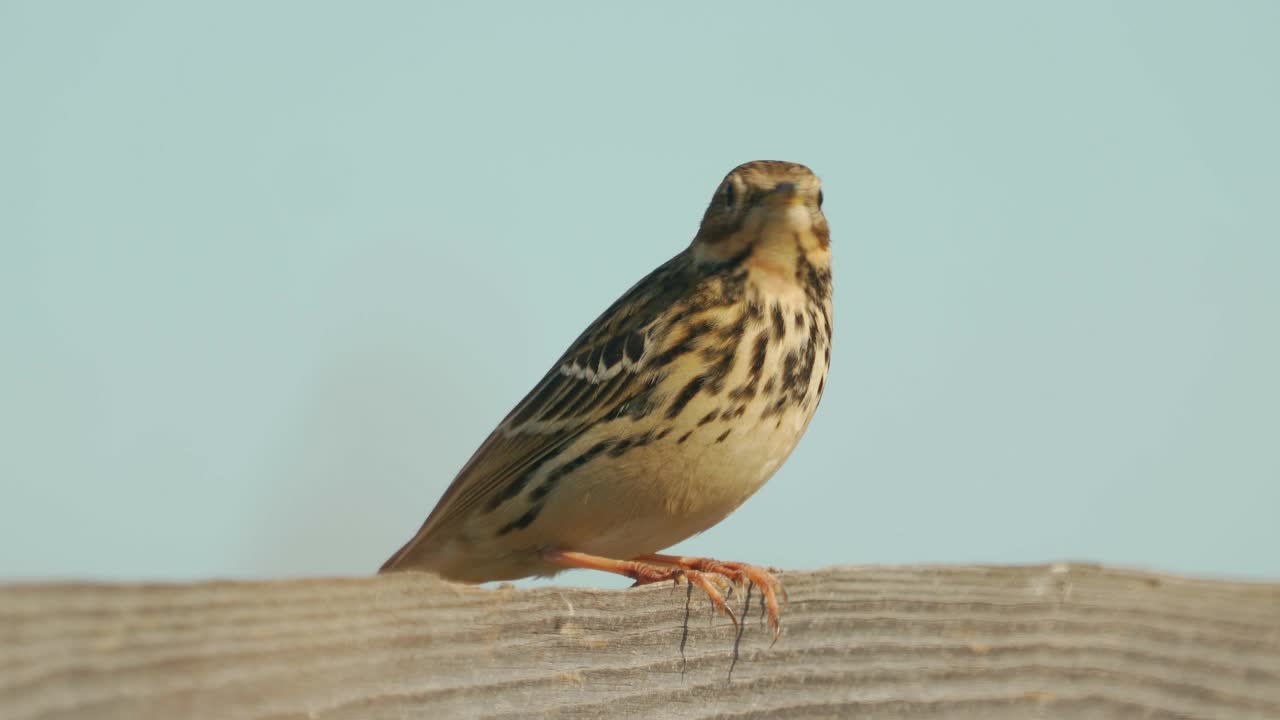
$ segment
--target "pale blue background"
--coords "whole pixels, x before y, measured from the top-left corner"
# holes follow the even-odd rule
[[[682,550],[796,568],[842,563],[1098,561],[1198,574],[1280,577],[1280,2],[873,3],[787,4],[776,2],[711,4],[0,2],[0,331],[0,576],[127,578],[261,577],[369,573],[413,531],[473,449],[586,323],[637,278],[686,245],[719,178],[738,162],[765,157],[802,161],[823,175],[836,255],[836,351],[824,405],[792,461],[741,511]],[[567,581],[609,584],[599,574]]]

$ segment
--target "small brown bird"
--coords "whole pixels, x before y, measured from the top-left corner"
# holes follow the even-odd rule
[[[382,571],[427,570],[457,581],[478,582],[553,575],[567,568],[590,568],[626,575],[640,584],[683,578],[706,591],[718,609],[735,619],[717,586],[750,582],[761,589],[775,637],[779,628],[778,581],[769,571],[747,564],[657,553],[720,522],[763,485],[794,449],[819,404],[830,360],[832,313],[829,233],[819,179],[803,164],[758,160],[737,167],[720,182],[691,245],[636,284],[592,323],[470,458],[416,535],[383,565]]]

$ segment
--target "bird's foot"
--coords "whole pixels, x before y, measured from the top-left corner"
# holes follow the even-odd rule
[[[645,557],[668,557],[664,556],[647,556],[630,560],[619,560],[570,551],[546,550],[541,553],[544,560],[562,567],[605,571],[632,578],[637,586],[667,581],[677,582],[682,578],[707,594],[715,609],[728,617],[737,629],[739,620],[736,615],[728,605],[719,586],[726,578],[733,582],[738,582],[726,573],[684,566],[663,561],[647,561]]]
[[[655,564],[682,569],[687,572],[726,578],[736,585],[743,586],[749,582],[758,588],[762,595],[768,622],[776,642],[780,634],[780,620],[781,612],[778,598],[786,599],[786,593],[781,583],[773,573],[761,567],[739,562],[723,561],[706,558],[687,557],[659,554],[650,554],[634,558],[633,562]]]

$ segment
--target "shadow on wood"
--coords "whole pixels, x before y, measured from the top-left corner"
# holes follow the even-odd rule
[[[684,661],[679,650],[686,619],[686,588],[669,586],[622,590],[467,588],[416,573],[357,579],[181,584],[44,584],[0,586],[0,716],[7,718],[177,718],[626,717],[869,717],[886,718],[1163,717],[1280,718],[1280,584],[1203,581],[1078,565],[1026,567],[867,567],[787,574],[782,639],[771,650],[758,605],[752,609],[733,680],[727,681],[734,635],[726,618],[711,619],[705,597],[693,592]]]

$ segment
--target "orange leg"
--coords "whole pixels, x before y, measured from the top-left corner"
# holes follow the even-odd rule
[[[780,609],[778,599],[780,593],[785,600],[786,594],[779,580],[771,573],[762,568],[744,563],[709,559],[658,554],[641,555],[633,560],[644,563],[654,563],[677,567],[689,572],[696,572],[722,576],[739,585],[750,582],[760,589],[765,603],[769,625],[773,631],[775,642],[780,634]]]
[[[714,607],[730,618],[736,628],[739,624],[736,616],[728,606],[721,592],[709,578],[720,573],[706,572],[696,568],[685,568],[673,563],[654,564],[643,559],[629,560],[618,560],[571,551],[545,550],[541,554],[546,561],[567,568],[589,569],[609,572],[632,578],[637,586],[670,580],[676,582],[683,577],[692,585],[696,585],[708,595]],[[648,556],[656,558],[664,556]]]

